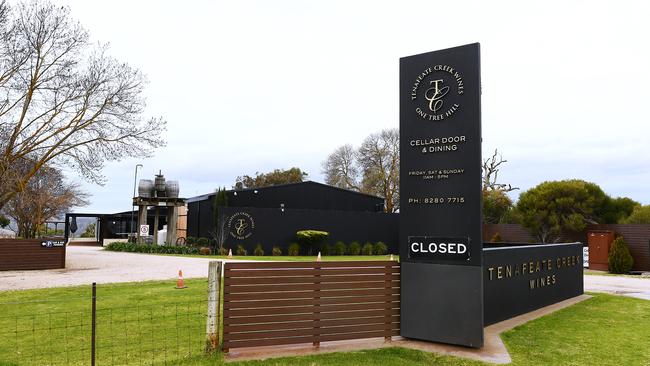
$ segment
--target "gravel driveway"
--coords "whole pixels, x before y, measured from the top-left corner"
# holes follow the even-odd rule
[[[209,259],[171,256],[165,256],[105,251],[100,247],[68,246],[65,269],[19,271],[0,271],[0,290],[14,290],[68,286],[89,284],[93,282],[100,283],[128,282],[176,278],[181,269],[185,278],[198,277],[207,277]]]
[[[598,292],[602,292],[639,298],[641,299],[650,300],[650,278],[633,278],[616,276],[584,275],[584,287],[585,291]]]
[[[105,251],[100,247],[69,246],[67,250],[67,268],[51,270],[13,271],[0,271],[0,291],[68,286],[88,284],[93,282],[100,283],[129,282],[137,281],[171,279],[177,277],[178,270],[182,270],[185,278],[200,277],[207,277],[207,272],[209,259],[172,256],[165,256]],[[650,279],[609,276],[602,276],[584,275],[585,291],[610,293],[635,297],[650,300]]]

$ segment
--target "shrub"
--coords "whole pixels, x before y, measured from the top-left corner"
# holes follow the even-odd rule
[[[347,253],[350,255],[360,255],[361,251],[361,246],[359,242],[355,241],[354,241],[349,245]]]
[[[177,246],[164,246],[141,244],[128,243],[124,243],[114,242],[116,243],[111,243],[105,247],[105,250],[125,252],[146,253],[176,254],[199,254],[199,249],[195,247]]]
[[[296,232],[296,237],[300,245],[305,248],[308,255],[311,255],[314,247],[316,247],[322,243],[329,235],[329,233],[324,231],[312,230],[302,230]]]
[[[218,254],[222,256],[227,256],[229,253],[229,249],[225,247],[222,247],[218,249]]]
[[[236,255],[239,256],[245,256],[247,255],[247,251],[245,248],[242,244],[238,244],[236,248]]]
[[[362,254],[365,255],[373,255],[373,247],[372,243],[368,242],[367,242],[363,245],[362,250]]]
[[[341,241],[337,241],[332,248],[332,255],[337,255],[341,256],[346,254],[347,248],[345,243]]]
[[[261,244],[258,243],[254,250],[253,254],[256,256],[264,256],[264,249],[263,249]]]
[[[282,254],[282,250],[281,248],[277,246],[273,246],[272,253],[273,256],[281,256]]]
[[[388,251],[388,248],[386,244],[380,241],[376,243],[375,243],[373,248],[374,254],[379,255],[386,255]]]
[[[328,244],[326,243],[322,245],[321,249],[321,253],[323,256],[330,255],[332,250],[331,246]]]
[[[490,242],[494,243],[501,242],[503,241],[499,232],[496,232],[492,238],[491,237]]]
[[[624,240],[623,237],[619,236],[614,241],[610,249],[608,259],[609,271],[612,273],[620,274],[629,272],[633,265],[633,261],[634,261]]]
[[[190,236],[186,238],[186,244],[189,245],[195,245],[197,241],[197,239],[196,237],[192,237]]]
[[[209,246],[209,239],[204,237],[197,238],[196,245],[200,247],[205,247]]]
[[[200,255],[210,255],[211,253],[211,249],[208,247],[200,247],[199,252]]]
[[[297,243],[291,243],[288,248],[287,253],[288,256],[298,256],[300,252],[300,245]]]

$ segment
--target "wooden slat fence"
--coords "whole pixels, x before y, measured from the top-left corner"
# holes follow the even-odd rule
[[[63,238],[22,239],[3,239],[0,239],[0,271],[9,270],[23,270],[52,269],[65,268],[66,246],[48,247],[44,247],[40,244],[44,241],[53,240],[61,241]]]
[[[355,261],[351,262],[304,262],[226,263],[224,271],[224,311],[223,348],[225,353],[234,348],[309,343],[318,347],[321,342],[381,337],[388,339],[399,334],[400,320],[400,263],[393,261]]]

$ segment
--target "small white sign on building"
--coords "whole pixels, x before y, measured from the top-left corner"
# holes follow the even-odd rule
[[[149,235],[149,225],[140,225],[140,231],[139,229],[140,236],[145,236]]]
[[[589,266],[589,247],[583,247],[583,266],[584,268],[588,268]]]

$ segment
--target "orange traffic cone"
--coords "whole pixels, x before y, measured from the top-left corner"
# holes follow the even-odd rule
[[[391,254],[390,257],[390,261],[393,261],[394,259],[393,254]]]
[[[232,249],[229,249],[228,258],[232,258],[233,254],[232,256]]]
[[[184,285],[183,274],[182,275],[182,270],[179,270],[177,284],[176,289],[183,289],[188,287]]]
[[[321,252],[318,252],[317,258],[316,260],[317,262],[321,262]]]

